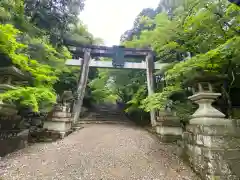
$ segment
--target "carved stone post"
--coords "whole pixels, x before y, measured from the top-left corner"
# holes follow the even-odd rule
[[[159,116],[157,118],[156,128],[156,132],[160,138],[161,141],[166,142],[176,142],[182,138],[182,130],[183,132],[179,118],[176,116],[174,116],[172,112],[165,111],[161,111],[159,114]]]
[[[194,90],[194,95],[188,98],[193,101],[199,105],[199,107],[193,115],[189,122],[187,129],[183,136],[184,140],[185,150],[186,155],[190,163],[196,172],[197,172],[201,175],[203,179],[208,180],[218,179],[219,180],[235,180],[239,179],[240,175],[240,133],[239,120],[235,120],[225,119],[225,115],[216,109],[211,105],[221,94],[213,92],[213,88],[211,83],[207,83],[199,82]]]
[[[62,138],[66,136],[67,134],[71,133],[72,120],[71,115],[71,102],[73,98],[72,93],[71,91],[64,91],[60,99],[59,100],[58,104],[55,105],[53,109],[48,115],[47,119],[44,121],[44,125],[43,128],[47,130],[45,136],[49,136],[53,139]]]
[[[72,122],[71,115],[69,108],[65,105],[63,105],[59,103],[58,105],[57,103],[51,113],[50,112],[47,118],[44,122],[44,124],[43,128],[46,129],[46,133],[45,136],[54,139],[63,138],[68,134],[71,132],[71,126]]]

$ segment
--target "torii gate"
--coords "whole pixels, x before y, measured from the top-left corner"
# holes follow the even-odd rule
[[[160,69],[167,65],[166,63],[154,63],[154,56],[152,50],[148,49],[144,49],[126,48],[122,46],[115,46],[111,47],[101,46],[97,46],[91,45],[87,46],[81,45],[76,46],[78,47],[69,47],[70,51],[71,51],[76,59],[70,59],[66,61],[66,65],[71,66],[82,66],[81,70],[80,79],[77,91],[78,97],[75,103],[73,111],[74,115],[73,122],[74,124],[78,119],[82,109],[82,105],[88,78],[89,67],[108,68],[135,69],[146,69],[147,77],[148,95],[152,95],[154,92],[154,69]],[[152,126],[156,126],[156,115],[155,110],[150,111],[151,122]],[[99,57],[106,57],[113,58],[112,61],[105,61],[93,60]],[[128,58],[139,59],[143,61],[141,63],[133,62],[124,62]]]

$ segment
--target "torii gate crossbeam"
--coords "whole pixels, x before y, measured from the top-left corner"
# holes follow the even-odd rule
[[[89,66],[91,67],[104,68],[112,68],[116,69],[117,68],[113,66],[111,61],[100,61],[92,59],[91,58]],[[118,69],[147,69],[147,66],[145,61],[140,62],[142,63],[130,62],[125,62],[123,67]],[[67,60],[65,64],[69,66],[81,66],[83,62],[83,59],[79,58],[81,59],[71,59]],[[166,63],[154,63],[154,69],[161,69],[168,64]]]

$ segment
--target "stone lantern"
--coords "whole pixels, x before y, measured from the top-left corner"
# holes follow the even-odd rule
[[[13,66],[8,66],[6,67],[0,67],[0,93],[3,93],[9,90],[13,90],[16,89],[15,85],[22,84],[24,84],[26,80],[28,77],[21,71],[17,68]],[[8,101],[9,102],[0,101],[0,116],[3,117],[7,117],[11,119],[14,118],[16,118],[18,110],[17,110],[15,105],[12,102]]]
[[[28,141],[28,137],[29,131],[24,125],[22,117],[18,114],[18,110],[16,106],[13,101],[7,100],[0,100],[0,152],[0,156],[5,156],[5,155],[14,151],[18,149],[23,148],[27,145]],[[20,85],[28,83],[29,76],[16,67],[9,64],[9,66],[1,66],[0,69],[0,93],[4,93],[7,91],[17,89],[16,85]]]
[[[183,132],[184,154],[193,168],[204,180],[223,179],[235,180],[240,178],[239,167],[240,169],[240,154],[239,121],[232,120],[230,119],[226,119],[224,114],[212,106],[212,103],[221,95],[216,87],[222,84],[224,78],[213,74],[207,74],[205,73],[193,78],[191,83],[193,94],[189,99],[198,104],[198,108],[191,117],[184,133]]]
[[[200,82],[196,82],[192,89],[193,93],[194,94],[188,98],[200,106],[198,108],[192,116],[192,118],[189,123],[192,124],[199,124],[197,123],[205,124],[205,123],[209,125],[210,124],[215,124],[216,121],[220,122],[218,118],[224,118],[225,116],[224,114],[212,106],[212,104],[217,98],[221,96],[221,93],[214,92],[214,87],[212,82],[198,81]]]

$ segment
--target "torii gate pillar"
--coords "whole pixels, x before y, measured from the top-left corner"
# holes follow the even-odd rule
[[[81,68],[80,79],[77,90],[77,98],[75,104],[74,102],[73,113],[73,124],[75,124],[78,120],[82,111],[82,106],[85,93],[85,90],[87,85],[89,70],[89,64],[91,59],[90,50],[88,49],[86,49],[84,53],[84,59]]]
[[[153,93],[154,95],[154,64],[153,57],[152,53],[149,53],[146,58],[146,72],[147,80],[148,92],[148,96],[152,95]],[[156,114],[155,110],[151,110],[150,113],[151,124],[153,127],[156,126]]]

